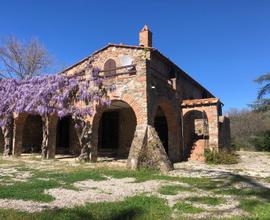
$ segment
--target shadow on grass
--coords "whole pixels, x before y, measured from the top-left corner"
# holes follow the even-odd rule
[[[186,169],[185,172],[189,171],[188,172],[196,174],[201,173],[205,174],[210,178],[187,178],[183,177],[183,181],[189,184],[193,187],[199,189],[207,191],[211,191],[216,194],[223,195],[231,195],[235,196],[240,203],[236,208],[239,208],[245,211],[250,213],[251,219],[270,219],[270,188],[260,182],[260,180],[256,178],[227,171],[197,169],[193,170]],[[224,212],[230,211],[229,209]]]
[[[165,200],[153,196],[147,197],[142,195],[140,196],[128,197],[126,200],[117,202],[111,202],[89,203],[85,205],[72,208],[45,210],[41,212],[33,213],[21,212],[14,210],[0,210],[0,219],[11,220],[41,220],[54,219],[76,220],[87,219],[97,220],[101,219],[105,220],[132,219],[169,219],[171,215],[171,210],[168,206]]]
[[[39,214],[41,215],[36,216],[36,219],[62,219],[69,220],[78,219],[97,220],[101,219],[106,220],[117,220],[132,219],[137,218],[144,214],[143,210],[139,208],[127,208],[113,212],[114,211],[110,211],[106,213],[105,209],[103,213],[97,214],[98,213],[93,213],[93,210],[90,210],[78,208],[73,208],[75,209],[56,210],[52,212],[47,212]]]

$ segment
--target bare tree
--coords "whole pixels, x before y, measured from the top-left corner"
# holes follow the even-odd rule
[[[52,61],[51,57],[49,56],[48,52],[40,42],[36,39],[32,39],[27,42],[23,42],[19,40],[15,37],[9,37],[5,39],[0,47],[0,61],[2,65],[0,65],[1,69],[0,70],[0,77],[5,78],[15,77],[16,78],[23,79],[43,74],[45,70],[49,67]]]
[[[231,123],[231,134],[234,144],[239,145],[239,146],[247,149],[248,148],[253,148],[252,144],[250,141],[251,138],[262,133],[262,132],[270,130],[270,118],[269,116],[270,112],[260,112],[252,111],[248,109],[239,110],[235,109],[231,109],[226,113],[228,113]]]

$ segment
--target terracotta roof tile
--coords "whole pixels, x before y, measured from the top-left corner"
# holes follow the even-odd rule
[[[214,104],[221,103],[220,100],[221,99],[215,98],[206,98],[204,99],[197,99],[187,100],[183,100],[181,104],[182,107],[191,106],[203,105]]]

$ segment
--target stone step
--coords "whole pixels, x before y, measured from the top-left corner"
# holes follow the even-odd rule
[[[204,161],[204,140],[199,140],[195,142],[192,147],[190,157],[187,159],[190,161]]]

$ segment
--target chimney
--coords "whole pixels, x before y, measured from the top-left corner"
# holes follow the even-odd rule
[[[143,29],[140,31],[139,36],[139,45],[145,47],[152,47],[152,33],[148,27],[147,25],[144,25]]]

